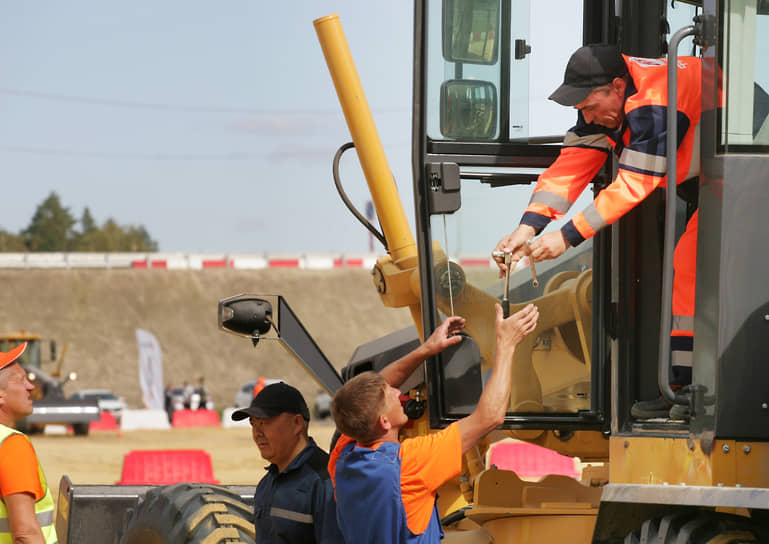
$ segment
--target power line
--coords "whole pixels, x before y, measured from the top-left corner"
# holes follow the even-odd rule
[[[76,103],[136,109],[148,109],[166,111],[175,111],[201,113],[255,114],[336,114],[335,110],[276,110],[245,108],[233,108],[217,106],[180,105],[174,104],[104,99],[96,97],[90,97],[49,93],[28,90],[7,88],[0,88],[0,94],[53,101]]]
[[[7,88],[0,87],[0,94],[19,97],[61,102],[134,109],[146,109],[160,111],[172,111],[192,113],[215,113],[269,115],[273,114],[284,115],[335,115],[341,112],[335,109],[301,109],[282,110],[251,108],[234,108],[217,106],[184,105],[123,100],[116,100],[82,96],[57,94],[30,90]],[[395,109],[378,109],[377,112],[385,113],[404,112],[409,111],[405,108]]]
[[[81,157],[103,159],[121,159],[167,161],[182,160],[210,160],[243,161],[269,158],[273,153],[230,152],[216,153],[134,153],[112,152],[83,151],[54,148],[0,145],[0,152],[22,153],[40,155],[74,157]]]

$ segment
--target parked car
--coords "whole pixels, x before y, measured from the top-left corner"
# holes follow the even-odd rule
[[[234,406],[237,408],[241,408],[249,406],[253,398],[253,390],[258,381],[259,380],[249,380],[243,384],[236,393],[234,400]],[[270,385],[274,383],[282,382],[284,380],[278,379],[264,379],[264,386]]]
[[[114,416],[116,421],[119,422],[122,416],[123,411],[126,406],[125,402],[121,397],[117,397],[111,390],[105,389],[89,389],[76,392],[70,396],[70,400],[83,400],[94,399],[97,401],[100,411],[105,411],[109,412]]]
[[[319,420],[325,419],[331,416],[331,408],[332,398],[325,390],[319,390],[315,399],[314,410],[314,417]]]

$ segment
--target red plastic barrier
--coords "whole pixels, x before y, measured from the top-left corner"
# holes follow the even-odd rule
[[[115,419],[112,413],[106,411],[102,411],[100,415],[100,419],[98,421],[94,421],[90,423],[89,428],[90,431],[96,431],[117,430],[117,424]]]
[[[216,426],[220,425],[219,417],[216,411],[212,410],[178,410],[173,412],[172,423],[172,427],[191,427]]]
[[[194,482],[218,484],[218,480],[214,479],[211,459],[209,454],[203,450],[134,450],[125,455],[124,460],[121,481],[117,482],[118,485],[165,485],[183,482]]]
[[[565,456],[546,448],[523,442],[501,442],[492,446],[489,463],[500,469],[514,471],[520,478],[539,478],[551,474],[563,475],[576,478],[580,476],[572,457]]]

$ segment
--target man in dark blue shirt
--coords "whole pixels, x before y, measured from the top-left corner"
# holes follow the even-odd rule
[[[327,470],[329,455],[319,448],[308,434],[309,410],[300,392],[290,385],[280,382],[265,387],[252,401],[250,407],[234,411],[231,417],[235,422],[249,417],[252,428],[252,436],[263,458],[271,463],[256,489],[254,500],[254,523],[256,531],[256,542],[262,544],[343,544],[344,540],[338,527],[332,483]]]

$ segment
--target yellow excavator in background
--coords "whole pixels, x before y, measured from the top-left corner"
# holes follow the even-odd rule
[[[35,388],[31,393],[33,401],[33,413],[17,423],[17,427],[24,432],[33,434],[43,432],[46,424],[71,426],[75,435],[88,435],[90,422],[98,420],[100,416],[98,404],[94,399],[69,400],[64,396],[63,385],[78,378],[76,372],[71,372],[61,378],[62,367],[68,348],[66,342],[57,358],[57,343],[53,340],[47,342],[50,362],[46,364],[47,368],[43,368],[43,353],[46,342],[40,335],[28,333],[22,330],[14,333],[0,334],[0,351],[7,351],[26,341],[27,346],[19,361],[27,373],[28,378]]]

